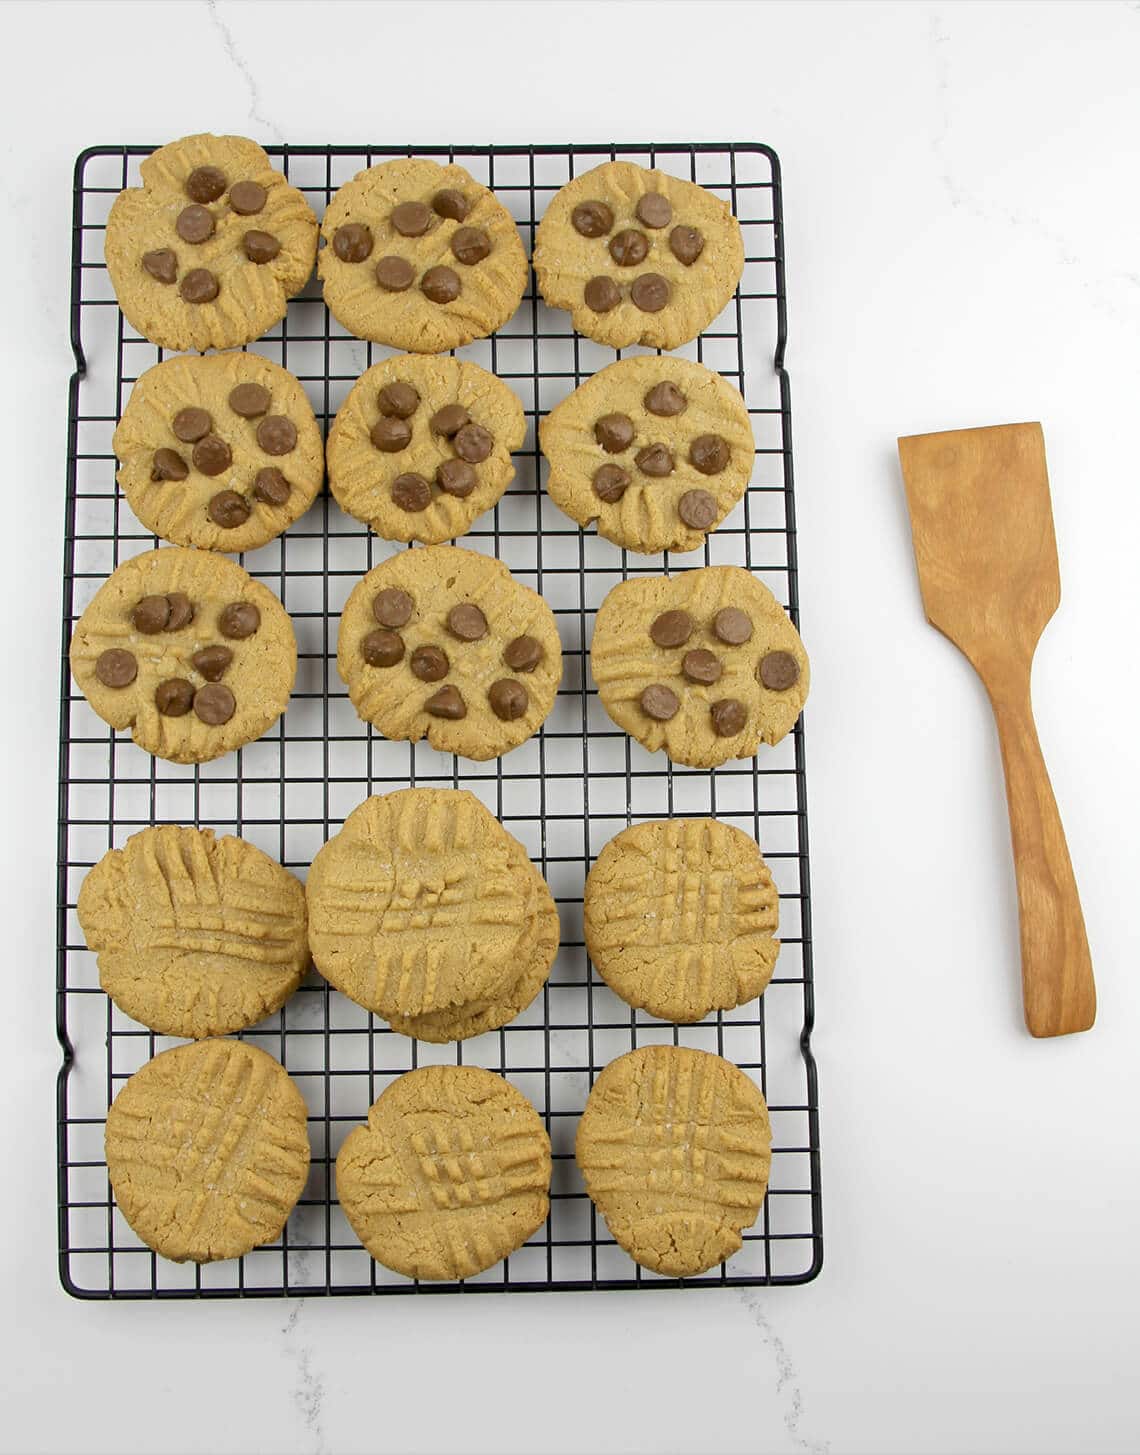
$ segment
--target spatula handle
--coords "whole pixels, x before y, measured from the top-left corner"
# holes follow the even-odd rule
[[[1018,891],[1024,1008],[1027,1027],[1034,1036],[1048,1037],[1086,1030],[1092,1026],[1096,1012],[1095,987],[1082,910],[1061,821],[1032,717],[1028,664],[1024,674],[1014,674],[991,693],[1003,759]]]

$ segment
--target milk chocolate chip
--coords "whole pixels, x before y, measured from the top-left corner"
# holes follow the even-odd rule
[[[172,430],[176,437],[184,443],[195,443],[208,434],[212,427],[211,415],[205,410],[195,407],[187,407],[177,412],[172,422]]]
[[[594,491],[604,503],[615,503],[621,499],[630,483],[631,477],[628,471],[616,464],[604,464],[595,471],[593,478]]]
[[[457,261],[466,266],[473,266],[487,257],[492,249],[491,239],[484,229],[473,227],[460,227],[454,234],[451,241],[451,250]]]
[[[193,244],[200,244],[212,236],[215,230],[215,221],[213,215],[206,207],[194,204],[186,207],[179,213],[175,223],[175,230],[184,241]]]
[[[205,203],[217,200],[225,192],[227,181],[224,172],[215,166],[205,165],[193,169],[187,178],[184,189],[194,202]]]
[[[247,500],[238,492],[228,489],[216,493],[209,501],[207,509],[211,520],[220,527],[227,529],[239,527],[247,522],[251,513],[251,507]]]
[[[378,393],[378,407],[381,415],[403,419],[411,418],[420,404],[420,395],[413,386],[403,381],[392,381],[385,385]]]
[[[234,659],[232,649],[219,645],[213,645],[195,652],[191,658],[192,665],[207,682],[216,682],[220,680]]]
[[[591,238],[603,237],[610,232],[614,224],[614,216],[610,207],[602,201],[588,201],[578,204],[573,210],[571,216],[572,225],[580,235]]]
[[[179,592],[170,592],[166,597],[170,609],[170,613],[165,629],[170,632],[180,630],[191,623],[194,619],[195,611],[193,604],[185,593]]]
[[[725,607],[717,612],[712,623],[714,633],[718,639],[729,645],[741,645],[751,638],[753,629],[751,619],[743,610],[735,607]]]
[[[499,679],[492,684],[488,691],[488,700],[496,716],[502,721],[512,721],[521,717],[526,713],[529,703],[529,697],[525,687],[514,679]]]
[[[615,282],[611,278],[598,274],[586,283],[584,291],[584,301],[594,312],[603,313],[612,310],[620,301],[620,292]]]
[[[710,685],[716,682],[722,674],[723,668],[721,663],[714,653],[705,649],[695,649],[685,653],[682,659],[682,673],[687,680],[696,683]]]
[[[463,193],[453,188],[444,188],[434,194],[432,201],[433,210],[441,217],[462,222],[466,217],[470,209],[469,203]]]
[[[195,444],[192,454],[193,465],[200,473],[213,477],[228,469],[232,462],[232,455],[229,444],[217,435],[208,434]]]
[[[685,492],[678,501],[678,514],[683,523],[691,528],[699,530],[708,530],[715,521],[718,507],[714,496],[706,490],[697,489]]]
[[[702,253],[705,243],[704,237],[697,229],[687,226],[678,226],[672,229],[669,238],[670,249],[675,257],[685,266],[691,266]]]
[[[391,213],[391,222],[397,232],[406,237],[418,237],[427,232],[433,221],[431,210],[423,202],[409,201],[398,204]]]
[[[222,725],[232,718],[236,709],[236,701],[231,690],[222,683],[210,683],[196,690],[193,697],[193,708],[196,715],[202,722],[210,726]]]
[[[471,603],[459,603],[449,610],[447,618],[447,627],[451,634],[461,641],[472,642],[480,639],[487,633],[488,627],[486,617],[479,607]]]
[[[220,285],[213,273],[206,269],[197,268],[187,272],[179,286],[180,295],[186,303],[201,304],[214,300],[218,295]]]
[[[258,183],[248,180],[242,180],[232,186],[229,193],[230,204],[234,211],[240,215],[253,215],[264,209],[267,199],[267,190]]]
[[[728,443],[722,436],[715,434],[705,434],[698,437],[692,441],[689,451],[689,460],[698,471],[706,475],[713,475],[721,472],[728,466],[730,455]]]
[[[650,312],[660,311],[668,304],[670,296],[670,286],[665,278],[656,273],[645,273],[635,279],[630,292],[631,300],[641,311]]]
[[[158,249],[143,254],[141,261],[145,270],[160,283],[168,285],[176,282],[177,272],[177,257],[171,249]]]
[[[415,472],[405,472],[397,476],[390,489],[390,498],[397,507],[409,513],[417,513],[427,508],[431,500],[431,483],[423,476]]]
[[[225,638],[239,640],[251,637],[260,627],[260,611],[253,603],[241,602],[232,602],[223,609],[218,618],[218,629]]]
[[[277,467],[262,467],[255,476],[252,491],[254,497],[260,502],[273,506],[281,506],[286,502],[291,492],[290,482]]]
[[[663,648],[674,648],[686,642],[691,635],[694,624],[690,615],[682,610],[669,610],[656,617],[649,627],[649,635],[655,644]]]
[[[424,706],[425,710],[432,715],[449,720],[460,720],[466,717],[466,706],[463,698],[458,689],[449,684],[439,690],[426,700]]]
[[[166,716],[183,716],[191,709],[194,696],[194,688],[191,682],[182,678],[171,678],[160,682],[156,688],[154,698],[156,707],[159,713]]]
[[[256,436],[259,447],[268,454],[276,456],[287,454],[295,448],[297,441],[297,429],[290,418],[280,415],[266,415],[257,426]]]
[[[453,436],[470,421],[470,416],[464,407],[458,404],[449,404],[439,409],[430,417],[430,427],[433,432],[449,438]]]
[[[120,689],[134,681],[137,675],[137,661],[131,652],[121,649],[109,649],[100,654],[95,663],[95,673],[100,682],[109,688]]]
[[[738,699],[724,699],[712,704],[710,711],[711,719],[714,732],[719,736],[736,736],[744,727],[747,720],[747,712],[743,704]]]
[[[634,437],[634,426],[630,417],[622,413],[610,413],[599,418],[594,425],[594,435],[597,442],[607,453],[618,453],[628,448]]]
[[[471,464],[481,463],[489,457],[493,449],[494,442],[493,437],[485,428],[473,422],[464,425],[453,437],[453,446],[460,458]]]
[[[153,455],[151,474],[152,481],[180,481],[186,479],[189,473],[189,467],[177,452],[169,448],[161,448]]]
[[[436,484],[447,493],[459,498],[465,498],[473,492],[477,483],[477,475],[472,465],[463,459],[452,459],[441,462],[437,469],[435,475]]]
[[[661,193],[651,192],[643,195],[636,204],[635,215],[645,226],[657,229],[667,226],[672,219],[672,207],[668,199]]]
[[[371,666],[386,668],[396,665],[403,657],[405,653],[404,642],[397,632],[383,628],[375,628],[362,639],[361,650],[364,660]]]
[[[410,443],[412,436],[412,429],[405,419],[393,416],[382,415],[373,426],[370,432],[370,440],[374,447],[383,452],[392,453],[401,451]]]
[[[166,629],[170,615],[170,604],[166,596],[157,594],[143,597],[132,610],[132,623],[136,631],[145,634],[158,634]]]
[[[504,649],[502,656],[504,663],[512,670],[520,673],[533,671],[545,655],[542,644],[533,636],[522,635],[510,641]]]
[[[420,286],[423,293],[433,303],[443,305],[453,301],[460,295],[461,285],[458,275],[451,268],[441,265],[437,265],[427,270],[422,277]]]
[[[379,286],[386,291],[396,292],[404,291],[410,287],[415,277],[415,271],[410,262],[398,256],[391,255],[383,258],[376,264],[375,275]]]
[[[674,466],[673,456],[666,446],[660,443],[653,443],[642,448],[635,456],[635,464],[641,472],[651,477],[662,478],[672,473]]]
[[[232,411],[244,418],[257,418],[265,414],[270,407],[271,397],[268,389],[256,382],[245,382],[233,387],[228,396],[228,404]]]
[[[410,670],[421,681],[432,682],[443,679],[449,671],[449,659],[442,649],[434,645],[422,645],[414,650],[410,662]]]
[[[668,721],[676,715],[680,706],[680,700],[670,688],[662,684],[651,684],[644,689],[640,696],[640,705],[644,713],[651,718],[658,721]]]
[[[635,229],[622,229],[610,240],[609,251],[614,261],[620,266],[631,266],[641,263],[649,252],[649,241],[643,233]]]
[[[645,394],[643,402],[648,412],[660,417],[673,417],[683,412],[687,407],[687,398],[674,382],[666,380],[655,385]]]
[[[373,238],[370,230],[365,224],[349,223],[337,228],[333,238],[333,250],[337,257],[347,263],[357,263],[366,260],[371,253],[373,246]]]
[[[785,651],[774,651],[766,654],[760,663],[757,675],[764,686],[774,691],[786,691],[798,681],[800,670],[798,662],[792,654]]]
[[[280,251],[281,243],[274,235],[262,230],[253,229],[246,232],[243,237],[243,249],[247,258],[255,264],[264,264],[276,257]]]
[[[380,625],[391,628],[398,628],[404,626],[410,618],[414,607],[413,598],[406,592],[398,588],[385,588],[378,593],[373,601],[372,609],[374,617]]]

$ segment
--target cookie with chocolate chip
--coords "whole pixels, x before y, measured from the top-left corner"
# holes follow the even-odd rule
[[[583,526],[596,522],[599,534],[625,548],[647,553],[695,550],[743,496],[752,472],[755,445],[748,411],[740,392],[718,374],[700,364],[673,357],[644,355],[621,360],[597,372],[541,420],[539,441],[550,466],[548,492],[558,506]]]
[[[725,202],[698,184],[628,162],[606,162],[570,181],[554,195],[537,229],[533,262],[540,292],[549,306],[569,310],[575,330],[602,344],[620,349],[636,343],[669,350],[694,338],[712,322],[732,298],[744,268],[744,249],[740,226]]]
[[[307,510],[319,492],[323,477],[323,444],[314,413],[298,380],[282,367],[254,353],[231,352],[205,356],[183,355],[164,360],[144,373],[135,384],[111,444],[120,463],[117,479],[136,516],[150,531],[175,544],[236,553],[257,548],[278,535]]]
[[[297,650],[291,620],[276,596],[234,562],[216,553],[170,547],[137,555],[121,564],[95,594],[75,628],[70,647],[71,672],[94,711],[115,730],[129,730],[136,743],[157,756],[178,763],[206,762],[262,736],[285,710],[296,674]]]
[[[439,543],[462,535],[480,514],[494,506],[515,474],[511,454],[524,442],[525,420],[521,402],[504,383],[474,363],[453,358],[403,354],[380,361],[361,376],[340,408],[328,436],[329,487],[343,509],[389,540]]]
[[[388,738],[415,742],[425,737],[434,748],[480,761],[501,755],[531,737],[551,711],[562,673],[561,647],[553,613],[540,596],[517,581],[499,559],[455,547],[438,545],[398,553],[371,570],[354,588],[342,613],[338,642],[338,669],[358,714]]]
[[[340,323],[354,335],[415,353],[442,353],[494,332],[515,313],[525,289],[529,267],[518,230],[508,211],[462,167],[410,157],[379,164],[357,174],[333,196],[321,226],[323,244],[317,261],[327,306]]]
[[[733,758],[753,757],[762,741],[774,746],[792,728],[809,694],[809,660],[794,625],[769,589],[749,571],[732,565],[686,570],[671,577],[644,577],[618,583],[607,595],[597,613],[591,648],[591,667],[602,704],[613,721],[652,752],[662,749],[672,761],[700,768],[713,768]]]
[[[105,235],[105,260],[121,309],[132,327],[153,343],[172,350],[230,349],[258,338],[285,315],[287,300],[303,288],[313,269],[317,246],[317,220],[301,192],[272,168],[264,149],[245,137],[198,134],[164,145],[140,164],[143,187],[123,190],[111,208]]]

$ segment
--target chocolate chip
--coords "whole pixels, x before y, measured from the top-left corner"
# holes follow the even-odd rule
[[[424,704],[424,709],[431,715],[450,720],[460,720],[466,717],[466,707],[463,697],[455,687],[449,684],[435,692]]]
[[[265,208],[268,195],[266,189],[258,183],[248,180],[242,180],[232,186],[229,193],[230,205],[236,213],[243,216],[256,214]]]
[[[674,717],[680,708],[680,701],[677,695],[668,687],[662,684],[651,684],[642,691],[639,699],[641,708],[646,715],[658,721],[667,721]]]
[[[185,715],[191,708],[194,697],[194,688],[191,682],[182,678],[171,678],[160,682],[155,690],[154,699],[157,710],[161,715],[176,717]]]
[[[667,226],[672,219],[673,213],[671,203],[662,193],[651,192],[643,195],[639,200],[635,209],[635,215],[645,226],[657,229]]]
[[[251,513],[251,507],[248,501],[238,492],[228,489],[219,492],[212,496],[207,507],[208,515],[215,524],[225,529],[236,528],[246,523]]]
[[[425,477],[415,472],[405,472],[396,477],[390,488],[390,498],[397,507],[409,513],[417,513],[427,508],[431,500],[431,484]]]
[[[171,249],[159,249],[144,253],[141,260],[143,268],[154,278],[161,283],[168,285],[176,282],[177,272],[177,256]]]
[[[166,629],[170,615],[170,604],[166,596],[156,594],[143,597],[132,610],[132,623],[136,631],[145,634],[158,634]]]
[[[179,411],[174,417],[172,424],[173,433],[181,441],[187,443],[197,442],[210,432],[212,425],[211,415],[205,410],[195,407],[188,407]]]
[[[379,260],[375,269],[375,276],[380,287],[386,291],[395,292],[404,291],[410,287],[415,277],[415,271],[410,262],[398,256],[390,255]]]
[[[687,407],[688,399],[674,382],[666,380],[653,386],[644,396],[643,403],[647,411],[659,417],[673,417],[683,412]]]
[[[107,687],[117,689],[125,687],[135,680],[137,673],[137,662],[133,654],[123,649],[109,649],[100,654],[95,663],[95,673],[100,682]]]
[[[151,477],[152,481],[180,481],[186,479],[189,473],[189,468],[179,454],[172,449],[163,447],[155,452],[152,462]]]
[[[718,511],[716,498],[706,490],[696,489],[685,492],[680,498],[677,505],[678,514],[682,522],[691,528],[704,531],[709,529],[715,522]]]
[[[260,611],[253,603],[241,602],[232,602],[223,609],[218,618],[218,629],[225,638],[238,640],[245,639],[256,633],[260,625]]]
[[[449,404],[439,409],[432,415],[429,423],[432,432],[449,438],[453,436],[471,420],[466,408],[458,404]]]
[[[376,628],[369,632],[361,641],[361,652],[365,662],[372,666],[386,668],[396,665],[403,657],[405,653],[404,642],[398,633],[384,628]]]
[[[639,276],[633,283],[630,294],[632,302],[643,312],[657,312],[664,308],[670,300],[670,286],[665,278],[656,273],[647,273]]]
[[[631,477],[628,471],[616,464],[604,464],[595,471],[593,478],[594,491],[603,502],[615,503],[621,499],[630,483]]]
[[[481,463],[489,457],[494,447],[494,439],[490,432],[481,426],[473,422],[464,425],[453,437],[453,446],[460,458],[471,464]]]
[[[641,448],[635,456],[635,464],[642,473],[655,478],[662,478],[671,474],[674,468],[674,459],[672,454],[664,444],[654,443]]]
[[[502,721],[514,721],[526,713],[529,703],[529,696],[525,687],[520,683],[512,679],[499,679],[492,684],[488,691],[488,699],[494,713]]]
[[[277,467],[264,467],[258,471],[253,483],[252,494],[260,502],[273,506],[282,506],[287,500],[291,492],[291,484]]]
[[[280,253],[281,243],[274,235],[265,231],[253,229],[246,232],[243,237],[243,249],[247,258],[255,264],[263,264],[271,261]]]
[[[634,439],[634,425],[629,416],[622,413],[610,413],[599,418],[594,425],[594,435],[598,444],[608,453],[617,453],[626,450]]]
[[[763,685],[772,691],[785,691],[799,681],[800,669],[797,659],[790,653],[785,651],[774,651],[766,654],[761,660],[757,673],[758,678]]]
[[[378,395],[378,407],[381,415],[403,419],[411,418],[420,404],[420,395],[413,386],[403,381],[392,381],[382,387]]]
[[[464,498],[471,494],[476,486],[478,477],[472,465],[462,459],[451,459],[443,462],[438,466],[435,475],[435,482],[444,491],[458,498]]]
[[[479,607],[471,603],[459,603],[449,610],[447,618],[447,627],[451,634],[461,641],[472,642],[480,639],[487,633],[488,627],[486,617]]]
[[[685,653],[681,666],[683,676],[689,681],[704,684],[713,684],[722,676],[723,666],[714,653],[705,649],[695,649]]]
[[[170,610],[170,614],[166,626],[168,632],[180,630],[192,622],[195,615],[195,609],[187,594],[180,592],[169,592],[166,597]]]
[[[587,201],[576,206],[572,211],[571,218],[572,225],[580,235],[591,238],[603,237],[610,232],[614,224],[614,216],[610,207],[602,201]]]
[[[192,454],[193,466],[201,473],[211,477],[218,475],[232,465],[232,452],[226,441],[214,434],[208,434],[195,444]]]
[[[254,382],[245,382],[233,387],[228,396],[228,404],[232,411],[244,418],[257,418],[265,414],[270,407],[271,399],[269,390],[261,384]]]
[[[454,234],[451,241],[451,250],[457,261],[466,266],[473,266],[487,257],[492,250],[491,238],[484,229],[472,227],[460,227]]]
[[[188,272],[183,278],[179,288],[180,294],[185,302],[193,304],[203,304],[211,301],[218,296],[219,288],[218,280],[213,273],[206,269],[196,268]]]
[[[440,265],[428,269],[422,277],[420,285],[422,293],[433,303],[442,305],[454,301],[461,293],[461,284],[458,275],[448,267]]]
[[[713,475],[721,472],[727,467],[730,457],[730,449],[728,443],[722,436],[715,434],[706,434],[698,437],[692,441],[689,451],[689,460],[698,471],[706,475]]]
[[[226,190],[227,180],[223,171],[215,166],[203,165],[192,170],[186,180],[185,191],[196,203],[207,203],[217,200]]]
[[[372,252],[373,244],[372,232],[365,224],[349,223],[336,228],[332,243],[333,251],[339,259],[347,263],[358,263],[367,259]]]
[[[232,718],[236,709],[236,701],[231,690],[222,683],[212,683],[199,688],[195,693],[193,699],[193,709],[198,718],[204,723],[210,726],[222,725]]]
[[[669,610],[656,617],[649,627],[649,634],[654,643],[663,648],[674,648],[685,643],[692,634],[694,624],[690,615],[682,610]]]
[[[397,232],[406,237],[418,237],[427,232],[433,221],[431,210],[424,203],[416,201],[408,201],[396,205],[391,214],[391,224]]]
[[[195,204],[185,207],[179,214],[175,222],[175,230],[184,241],[193,244],[199,244],[210,238],[215,230],[215,220],[213,215],[206,207]]]
[[[622,229],[610,240],[609,251],[612,258],[620,266],[631,266],[641,263],[649,252],[649,241],[643,233],[635,229]]]
[[[406,592],[398,588],[385,588],[379,592],[373,600],[372,609],[374,617],[380,625],[391,628],[403,627],[410,618],[414,607],[413,598]]]
[[[385,453],[396,453],[406,448],[412,437],[412,429],[405,419],[381,415],[370,431],[370,440],[375,448]]]
[[[537,639],[529,635],[521,635],[507,644],[502,655],[503,662],[512,670],[518,672],[531,672],[537,666],[544,656],[544,648]]]
[[[203,678],[209,682],[216,682],[221,679],[233,660],[233,653],[231,649],[220,645],[212,645],[195,652],[191,658],[191,663]]]
[[[675,257],[685,266],[691,266],[702,253],[705,243],[704,237],[697,229],[687,226],[678,226],[672,229],[669,238],[670,249]]]
[[[586,284],[584,291],[584,300],[587,306],[597,313],[609,312],[620,303],[620,292],[615,282],[610,278],[603,275],[593,276]]]
[[[442,649],[434,645],[423,645],[415,649],[410,660],[410,670],[421,681],[432,682],[443,679],[449,671],[449,659]]]
[[[749,640],[753,630],[751,619],[743,610],[735,607],[725,607],[718,611],[713,619],[712,628],[716,638],[729,645],[740,645]]]
[[[744,727],[747,720],[747,712],[743,703],[736,699],[724,699],[712,704],[710,712],[713,729],[716,735],[726,737],[736,736]]]
[[[297,441],[297,429],[290,418],[280,415],[266,415],[258,425],[256,432],[257,443],[264,452],[276,456],[287,454],[295,448]]]
[[[435,193],[432,200],[433,210],[441,217],[461,222],[467,217],[470,206],[464,194],[454,188],[445,188]]]

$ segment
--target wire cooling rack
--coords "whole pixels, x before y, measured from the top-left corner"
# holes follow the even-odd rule
[[[117,307],[103,260],[104,223],[115,194],[137,180],[148,146],[94,147],[78,157],[75,171],[71,329],[77,369],[70,383],[65,537],[59,829],[57,1026],[64,1057],[58,1081],[59,1268],[65,1290],[81,1298],[217,1297],[626,1288],[799,1283],[817,1275],[822,1259],[816,1072],[809,1045],[813,1008],[803,724],[775,748],[711,772],[672,766],[616,730],[602,709],[586,668],[594,611],[615,581],[707,564],[744,564],[768,583],[799,624],[779,162],[764,145],[649,145],[537,147],[269,147],[270,154],[318,212],[358,169],[408,154],[458,161],[495,191],[529,242],[552,194],[574,174],[614,157],[657,167],[700,183],[729,201],[744,230],[747,260],[738,294],[698,341],[678,352],[718,370],[745,393],[758,442],[755,470],[746,497],[696,554],[632,556],[561,515],[542,490],[537,418],[616,355],[571,332],[566,314],[546,310],[531,284],[518,312],[495,336],[458,351],[505,379],[525,404],[527,431],[510,491],[462,542],[500,557],[555,610],[566,670],[553,712],[536,737],[497,762],[469,763],[420,744],[388,742],[358,719],[334,666],[338,619],[349,591],[364,572],[396,549],[341,512],[326,493],[283,537],[238,559],[281,598],[298,632],[299,674],[288,712],[265,738],[213,763],[186,767],[157,760],[97,719],[71,681],[66,652],[75,621],[116,564],[161,543],[141,526],[117,492],[111,436],[135,380],[163,354],[132,331]],[[243,1035],[283,1062],[307,1099],[313,1156],[309,1184],[280,1241],[235,1260],[201,1266],[161,1260],[140,1242],[115,1207],[103,1156],[106,1109],[128,1076],[171,1042],[130,1021],[104,996],[74,913],[79,886],[90,866],[140,828],[159,821],[193,824],[244,836],[303,877],[317,850],[364,797],[412,783],[471,788],[528,849],[559,903],[563,942],[546,990],[516,1022],[476,1039],[443,1048],[407,1040],[311,974],[284,1009]],[[434,1061],[476,1063],[506,1076],[536,1105],[552,1138],[554,1165],[550,1219],[524,1247],[484,1274],[457,1284],[419,1284],[378,1266],[360,1246],[335,1200],[334,1161],[343,1139],[394,1075]],[[769,1102],[774,1137],[770,1189],[758,1221],[729,1263],[681,1284],[640,1269],[613,1241],[587,1198],[572,1156],[577,1120],[596,1073],[619,1053],[656,1041],[693,1046],[728,1056],[759,1082]],[[609,837],[641,818],[712,814],[756,836],[779,886],[782,952],[764,998],[694,1026],[674,1027],[627,1007],[592,972],[583,943],[582,896],[586,872]],[[327,313],[314,279],[278,326],[251,347],[297,374],[326,427],[360,372],[388,351],[349,337]]]

